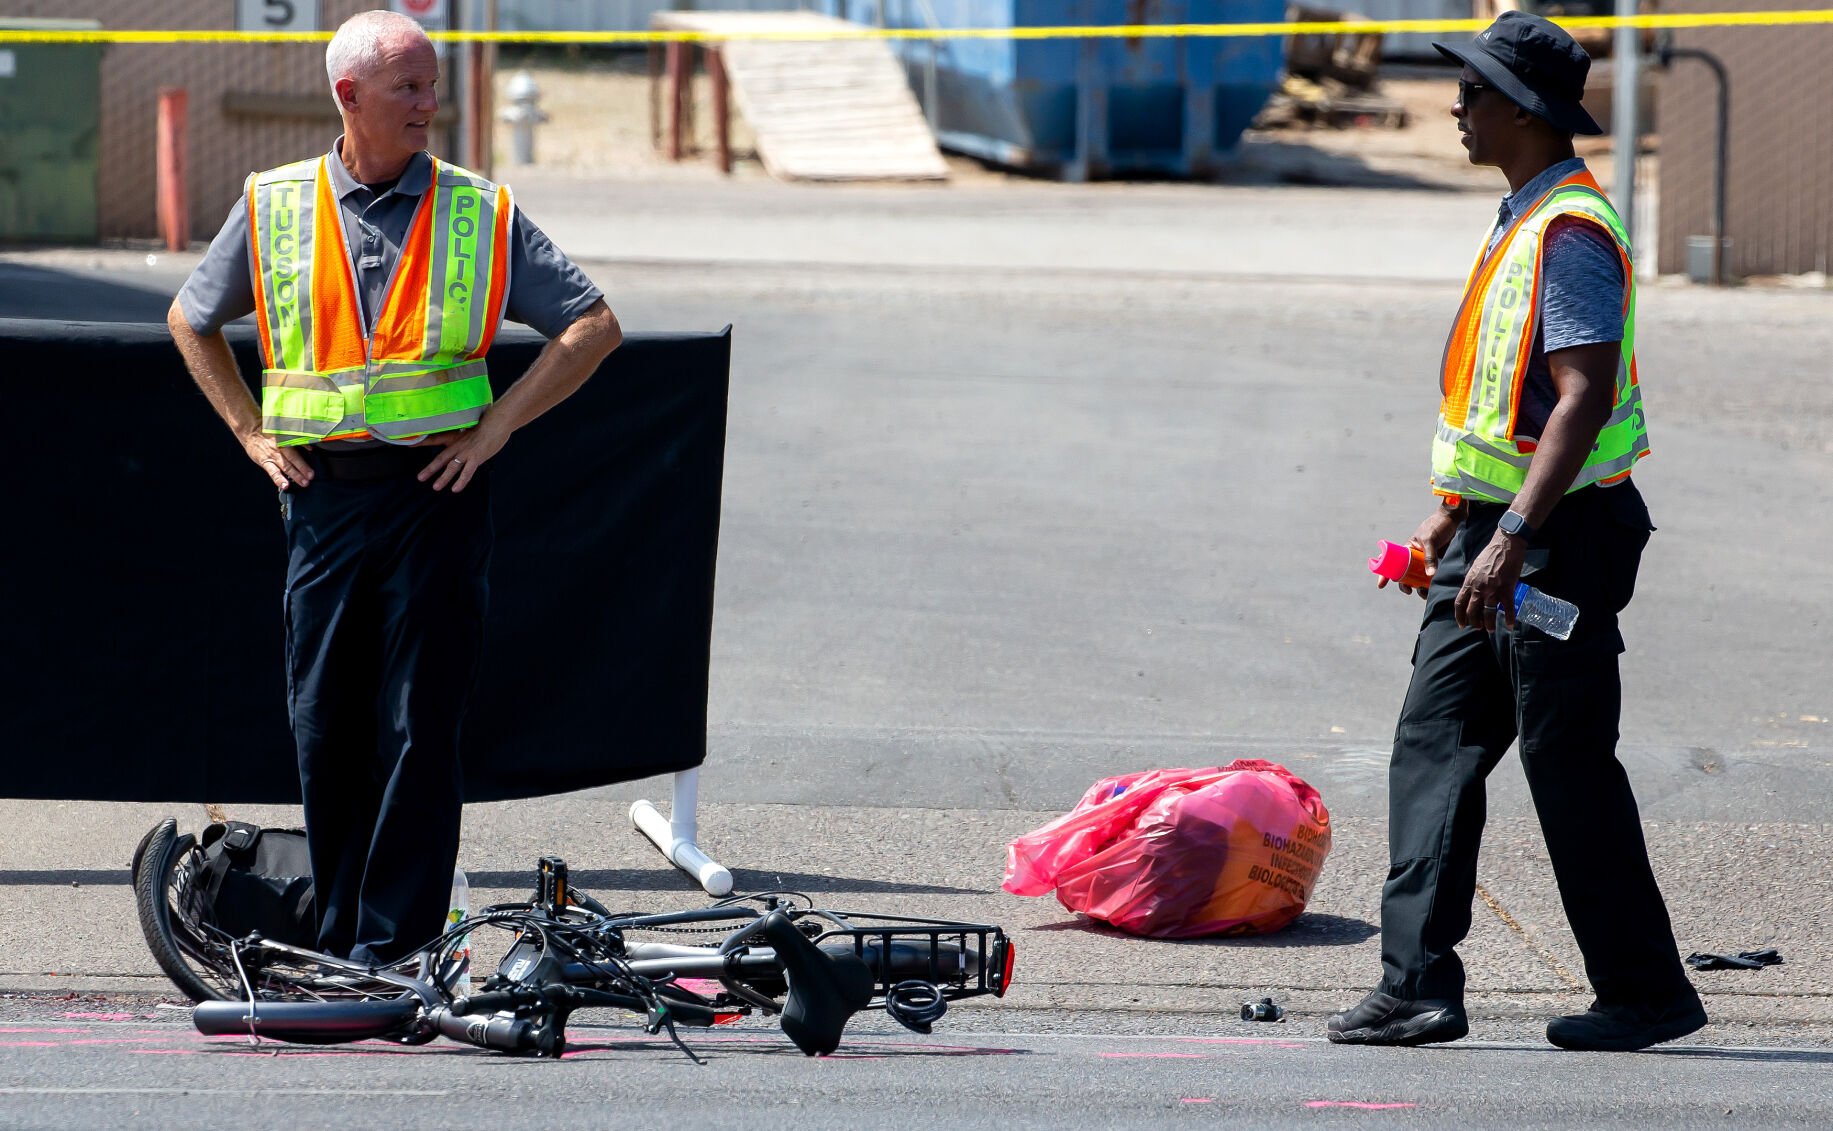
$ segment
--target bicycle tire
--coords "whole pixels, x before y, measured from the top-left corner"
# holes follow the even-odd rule
[[[182,933],[174,925],[173,899],[185,896],[182,889],[175,891],[176,873],[196,844],[192,834],[178,834],[175,820],[169,818],[155,828],[143,842],[134,876],[136,907],[142,930],[156,963],[177,988],[193,1002],[240,999],[239,980],[225,949],[217,954],[201,937],[201,928],[186,926]]]

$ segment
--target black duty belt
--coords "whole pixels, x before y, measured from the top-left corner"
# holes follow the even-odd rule
[[[365,446],[347,450],[339,450],[335,443],[315,446],[311,449],[314,466],[329,478],[341,481],[362,481],[416,474],[434,460],[437,449],[429,444],[407,447],[392,445]]]

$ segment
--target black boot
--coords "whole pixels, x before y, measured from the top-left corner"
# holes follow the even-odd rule
[[[1455,1001],[1427,999],[1406,1001],[1375,990],[1351,1009],[1331,1016],[1326,1024],[1327,1038],[1335,1043],[1408,1046],[1457,1040],[1468,1034],[1468,1022],[1461,1004]]]
[[[1684,995],[1657,1006],[1595,1004],[1584,1014],[1558,1017],[1547,1025],[1547,1040],[1563,1049],[1597,1051],[1632,1051],[1685,1036],[1707,1025],[1708,1017],[1696,993],[1689,989]]]

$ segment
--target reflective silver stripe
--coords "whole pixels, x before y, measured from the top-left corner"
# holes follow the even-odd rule
[[[338,389],[343,398],[345,406],[345,414],[326,435],[339,435],[350,432],[362,432],[367,430],[363,410],[364,391],[362,370],[349,372],[355,379],[349,382],[338,382]]]
[[[282,181],[311,181],[323,157],[313,157],[289,163],[255,174],[257,184],[270,184]]]
[[[295,370],[270,369],[263,372],[263,385],[284,388],[300,388],[328,392],[338,391],[342,386],[337,377],[344,374],[360,374],[360,369],[348,369],[340,371],[322,372]]]
[[[292,163],[255,175],[255,212],[249,219],[261,252],[261,285],[269,324],[269,339],[276,354],[269,363],[287,369],[312,369],[316,363],[313,339],[313,258],[317,171],[322,167],[322,158]],[[277,192],[286,194],[292,228],[276,232],[273,219],[274,199]],[[291,243],[290,255],[276,254],[285,240]],[[288,317],[297,319],[296,329],[289,329]],[[292,351],[294,333],[298,334],[298,351]]]
[[[490,292],[496,248],[497,211],[498,195],[493,188],[478,190],[480,205],[478,221],[479,225],[473,268],[475,273],[474,300],[471,305],[465,352],[473,352],[482,343],[487,327],[495,321],[494,309],[499,297]]]
[[[250,225],[260,257],[260,277],[256,282],[262,290],[273,357],[266,359],[274,367],[289,369],[310,369],[313,365],[310,309],[312,194],[310,180],[257,175]],[[286,205],[281,210],[290,226],[276,230],[274,214],[277,193]]]
[[[318,366],[313,331],[315,319],[314,298],[316,292],[314,274],[314,254],[316,227],[317,186],[315,182],[307,182],[302,187],[298,237],[300,260],[299,286],[300,290],[298,304],[305,357],[304,368],[314,369]]]
[[[263,431],[271,434],[301,436],[319,439],[335,433],[336,429],[327,427],[324,422],[273,416],[264,416],[262,424]]]
[[[449,187],[441,195],[441,207],[435,215],[435,248],[429,287],[429,306],[439,310],[440,333],[428,356],[450,361],[464,354],[478,342],[472,334],[479,297],[478,289],[480,228],[487,224],[490,213],[481,207],[482,195],[471,186]]]
[[[376,435],[394,439],[464,427],[474,424],[483,416],[487,406],[481,406],[477,408],[386,424],[378,423],[369,425],[369,430]]]
[[[432,245],[428,273],[428,287],[422,353],[422,359],[431,359],[439,355],[443,326],[443,304],[440,300],[440,280],[447,253],[448,231],[444,209],[449,207],[449,190],[449,179],[442,174],[444,164],[434,159],[434,174],[421,206],[431,209]]]
[[[458,166],[442,163],[437,166],[436,184],[445,191],[439,192],[439,207],[434,216],[434,251],[429,281],[428,360],[441,356],[455,358],[476,351],[486,335],[501,319],[506,296],[488,293],[494,267],[496,222],[498,218],[499,188],[492,182]],[[445,302],[455,286],[465,287],[467,317],[462,340],[454,339],[449,349],[445,342]],[[468,258],[454,258],[451,243],[455,225],[461,218],[476,226],[468,237],[472,253]],[[469,216],[458,216],[461,206]]]
[[[1486,484],[1472,478],[1455,474],[1434,474],[1431,484],[1434,491],[1458,495],[1474,499],[1507,503],[1513,499],[1513,493],[1502,491],[1492,485]]]
[[[427,368],[424,363],[378,363],[377,369],[387,365],[393,371],[374,374],[370,382],[370,392],[375,393],[387,393],[439,386],[482,375],[488,371],[484,359],[477,359],[460,365],[446,368]],[[393,369],[397,366],[406,366],[400,369]]]
[[[508,253],[513,245],[517,206],[514,200],[513,190],[503,187],[499,201],[507,212],[504,229],[508,245],[503,249],[504,269],[502,293],[497,296],[493,315],[495,328],[499,326],[507,311],[507,296],[513,284],[513,274],[514,256]]]
[[[1642,408],[1642,394],[1640,385],[1627,385],[1627,396],[1613,410],[1611,415],[1602,427],[1606,429],[1624,422],[1638,415]]]
[[[1431,486],[1435,493],[1454,494],[1470,500],[1503,503],[1513,502],[1513,495],[1505,493],[1497,495],[1489,488],[1471,481],[1459,479],[1440,481],[1435,479]]]
[[[1515,452],[1499,447],[1492,441],[1475,433],[1450,427],[1441,418],[1436,436],[1440,441],[1454,445],[1461,444],[1472,448],[1490,457],[1517,467],[1527,468],[1533,455]]]
[[[1521,351],[1528,346],[1536,276],[1528,265],[1537,255],[1538,233],[1522,228],[1502,250],[1503,259],[1484,294],[1475,345],[1474,369],[1465,422],[1471,430],[1485,430],[1484,423],[1505,418],[1514,392],[1513,382]]]
[[[1572,489],[1588,485],[1615,476],[1631,469],[1646,452],[1639,443],[1635,450],[1609,462],[1585,467],[1581,471]]]

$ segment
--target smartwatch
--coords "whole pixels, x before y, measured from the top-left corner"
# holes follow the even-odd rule
[[[1498,521],[1496,529],[1505,534],[1521,538],[1525,541],[1531,540],[1535,533],[1534,529],[1526,520],[1524,516],[1510,509],[1504,513]]]

